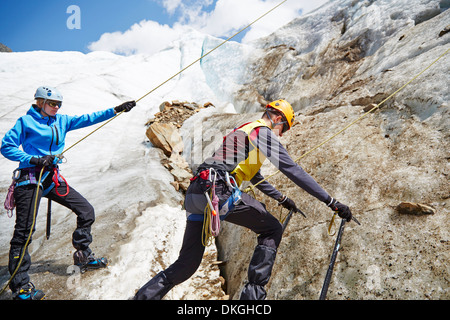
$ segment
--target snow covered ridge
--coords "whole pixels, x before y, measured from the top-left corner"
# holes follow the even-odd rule
[[[173,176],[162,166],[159,152],[146,140],[144,123],[155,114],[163,101],[181,100],[213,103],[217,108],[208,108],[185,122],[180,130],[186,143],[199,136],[202,155],[209,155],[213,148],[206,132],[230,129],[239,121],[258,118],[263,104],[276,98],[287,98],[296,108],[298,124],[282,139],[294,158],[357,117],[367,105],[378,102],[407,81],[449,48],[450,34],[445,32],[450,20],[449,2],[432,0],[398,1],[343,1],[330,2],[314,12],[291,22],[271,35],[246,46],[231,42],[142,100],[131,112],[121,116],[66,154],[67,162],[61,165],[62,173],[69,183],[93,204],[97,218],[93,228],[93,250],[97,256],[107,256],[111,262],[107,270],[79,275],[68,273],[73,251],[70,235],[75,227],[75,215],[65,208],[53,206],[52,237],[45,241],[45,220],[46,200],[42,201],[32,245],[32,281],[52,299],[127,299],[151,277],[176,259],[184,230],[185,213],[179,205],[183,198],[172,186]],[[448,213],[448,154],[450,65],[448,56],[388,103],[381,111],[301,163],[328,191],[351,206],[363,224],[363,228],[348,226],[329,295],[330,299],[448,299],[449,233],[446,220]],[[121,56],[105,52],[50,52],[0,53],[0,136],[4,134],[29,109],[35,89],[42,84],[57,86],[65,96],[61,113],[82,114],[115,106],[124,101],[138,98],[222,41],[193,31],[155,55]],[[308,220],[292,219],[278,256],[268,291],[271,299],[317,299],[325,272],[332,241],[326,234],[329,212],[278,175],[271,182],[295,200],[308,215]],[[227,260],[226,274],[230,297],[239,292],[254,245],[254,234],[225,225],[220,241],[220,260]],[[197,290],[209,279],[218,279],[219,271],[205,267],[189,281],[175,288],[167,299],[208,299],[207,291]],[[0,213],[0,283],[6,283],[9,244],[15,223]],[[394,209],[401,201],[433,204],[436,214],[409,218],[396,213]],[[4,199],[15,164],[0,157],[0,198]],[[69,133],[67,147],[87,134],[92,127]],[[185,158],[195,157],[198,144],[184,150]],[[279,207],[267,201],[273,213],[279,213]],[[237,111],[257,114],[226,115]],[[215,248],[211,247],[207,253],[214,257]],[[209,290],[218,286],[216,281]]]

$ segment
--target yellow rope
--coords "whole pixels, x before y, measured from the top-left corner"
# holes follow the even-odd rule
[[[361,116],[327,139],[317,145],[301,156],[294,161],[297,162],[306,156],[326,143],[333,139],[338,135],[345,131],[352,126],[380,107],[383,104],[390,99],[399,92],[416,79],[426,71],[446,54],[450,51],[450,48],[449,48],[428,66],[397,90],[378,104]],[[253,190],[256,186],[279,173],[281,171],[279,170],[268,176],[264,179],[253,185],[251,185],[243,191],[247,193]]]
[[[212,243],[213,238],[210,226],[211,216],[211,210],[210,210],[208,205],[205,206],[204,213],[203,225],[202,234],[202,243],[204,247],[206,247]]]

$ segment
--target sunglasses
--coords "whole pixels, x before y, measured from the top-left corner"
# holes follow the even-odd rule
[[[283,121],[278,123],[279,124],[283,124],[282,134],[283,132],[283,134],[287,131],[289,130],[289,125],[287,121]]]
[[[60,108],[62,104],[62,102],[56,101],[47,101],[46,103],[50,106],[54,108],[57,107],[59,107]]]

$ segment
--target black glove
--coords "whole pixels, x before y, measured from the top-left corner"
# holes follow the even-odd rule
[[[55,157],[54,155],[45,155],[47,156],[39,157],[32,157],[30,160],[30,164],[41,167],[49,166],[53,164]]]
[[[129,112],[132,108],[136,106],[136,102],[134,101],[129,101],[115,107],[114,110],[116,114],[121,112],[123,111],[125,112]]]
[[[296,206],[295,202],[286,196],[282,196],[278,201],[278,204],[282,206],[290,211],[290,210],[294,210],[294,212],[299,212],[299,210]]]
[[[339,217],[343,219],[346,219],[347,222],[351,221],[352,217],[352,214],[349,207],[339,202],[335,199],[332,198],[331,202],[327,205],[334,211],[337,212]]]

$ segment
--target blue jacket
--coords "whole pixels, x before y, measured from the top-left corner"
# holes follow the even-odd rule
[[[19,168],[34,167],[29,161],[33,157],[41,157],[47,155],[57,155],[62,153],[64,149],[66,133],[71,130],[79,129],[85,127],[96,124],[114,117],[115,113],[113,108],[80,116],[73,116],[57,114],[53,117],[43,117],[37,108],[34,104],[29,110],[26,115],[19,118],[13,128],[6,133],[2,141],[1,154],[8,159],[14,161],[20,161]],[[18,147],[22,146],[22,150]]]

